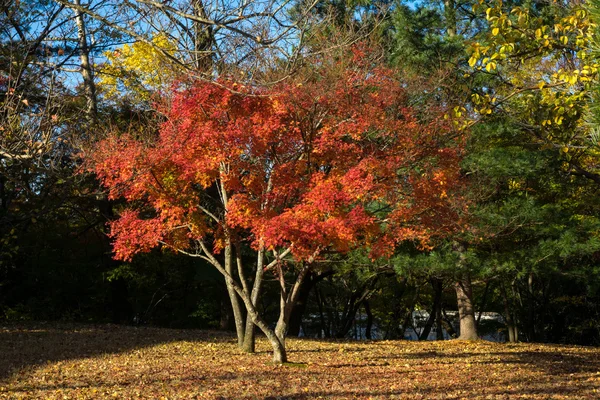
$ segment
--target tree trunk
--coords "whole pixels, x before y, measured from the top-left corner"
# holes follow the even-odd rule
[[[475,316],[472,299],[472,290],[470,277],[468,273],[464,273],[462,279],[455,283],[455,288],[457,296],[457,301],[460,325],[460,333],[459,340],[475,340],[479,339],[478,337]]]
[[[427,340],[432,328],[438,314],[438,309],[442,308],[441,307],[442,287],[442,280],[435,278],[431,278],[431,283],[433,287],[434,291],[434,295],[432,307],[429,317],[424,328],[419,337],[419,340]]]
[[[318,287],[316,289],[317,304],[318,304],[320,320],[320,328],[319,332],[318,337],[321,338],[325,337],[328,338],[331,336],[329,327],[328,326],[325,321],[323,306],[324,305],[323,296],[320,291]]]
[[[376,277],[363,286],[360,290],[353,293],[348,303],[346,303],[341,324],[335,335],[336,338],[344,338],[352,328],[353,323],[356,317],[356,314],[360,308],[360,307],[370,296],[379,277]]]
[[[517,341],[516,328],[512,317],[512,313],[511,309],[506,290],[504,284],[502,284],[501,289],[504,304],[505,316],[505,321],[507,328],[509,338],[509,342],[514,343]]]
[[[298,299],[291,312],[288,329],[288,336],[298,336],[300,332],[300,328],[302,323],[302,319],[307,305],[310,293],[317,283],[329,276],[333,274],[333,270],[328,270],[318,274],[313,272],[309,272],[303,282],[299,291]]]
[[[251,297],[252,304],[256,307],[259,295],[261,291],[264,272],[264,260],[265,252],[264,247],[258,250],[257,263]],[[255,326],[251,319],[252,318],[247,318],[246,323],[244,341],[243,340],[242,350],[247,353],[255,353]]]
[[[402,281],[402,286],[395,278],[392,284],[393,292],[393,296],[392,307],[393,313],[385,330],[385,333],[383,338],[384,340],[400,338],[401,336],[397,322],[401,317],[404,310],[401,303],[401,299],[404,297],[404,293],[406,289],[407,285],[407,278],[403,276]]]
[[[238,346],[242,347],[244,340],[244,325],[242,308],[233,285],[233,281],[229,279],[226,279],[227,290],[232,308],[238,342]],[[224,251],[225,263],[224,261],[225,270],[230,277],[233,277],[232,249],[231,245],[226,245]]]
[[[415,292],[412,299],[410,303],[402,325],[403,332],[402,333],[403,338],[406,332],[406,331],[409,326],[413,326],[413,330],[414,329],[413,322],[413,317],[412,315],[414,311],[414,309],[417,303],[419,295],[419,286],[415,286]],[[415,332],[416,334],[416,329]]]
[[[273,362],[281,364],[287,362],[287,355],[285,347],[285,342],[282,342],[277,335],[260,316],[251,301],[250,297],[243,294],[242,299],[246,306],[248,313],[248,318],[264,333],[272,347],[273,351]],[[237,289],[241,291],[241,287]]]
[[[303,263],[302,268],[298,275],[294,284],[289,293],[286,291],[282,268],[279,269],[281,289],[280,302],[280,312],[278,321],[275,329],[275,333],[281,344],[285,346],[285,341],[288,329],[288,325],[291,311],[298,299],[301,286],[308,272],[310,267]]]
[[[489,279],[486,283],[486,284],[479,309],[479,311],[476,323],[477,323],[477,327],[479,328],[480,321],[483,313],[485,309],[489,290],[490,284],[490,283]]]
[[[207,76],[211,76],[213,71],[213,49],[214,40],[213,27],[196,21],[194,21],[194,35],[193,39],[194,45],[194,52],[193,57],[197,71]],[[193,0],[193,6],[195,15],[200,18],[204,19],[208,19],[205,7],[202,0]]]
[[[368,300],[364,300],[364,307],[367,318],[365,334],[365,338],[369,340],[373,339],[372,338],[372,337],[373,315],[371,311],[370,305]]]
[[[444,340],[443,327],[443,322],[441,308],[441,303],[440,306],[436,311],[436,340]]]
[[[76,23],[78,32],[78,42],[80,58],[81,75],[83,80],[83,85],[85,93],[86,103],[86,114],[90,120],[95,120],[97,113],[97,104],[96,89],[94,81],[93,72],[89,57],[90,50],[87,41],[87,34],[85,26],[84,15],[81,11],[74,10]],[[74,0],[74,4],[79,7],[80,5],[80,0]]]
[[[527,284],[529,301],[528,308],[528,315],[527,338],[529,342],[534,342],[536,337],[535,326],[535,296],[534,289],[533,285],[534,277],[533,273],[529,273],[528,280]]]
[[[447,315],[445,309],[442,309],[442,313],[441,313],[443,317],[441,323],[446,330],[446,331],[451,338],[456,338],[457,336],[456,332],[453,327],[450,319]]]

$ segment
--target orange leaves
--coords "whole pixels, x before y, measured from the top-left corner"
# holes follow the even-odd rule
[[[449,200],[454,197],[453,189],[459,180],[459,145],[445,136],[449,131],[440,118],[431,117],[429,123],[419,123],[407,103],[401,83],[390,70],[358,61],[352,69],[327,71],[327,64],[299,82],[290,81],[270,88],[247,88],[224,80],[216,83],[202,82],[173,90],[172,99],[160,109],[165,118],[155,142],[143,144],[128,137],[111,136],[100,144],[89,162],[104,185],[110,188],[111,197],[123,196],[130,201],[142,201],[153,217],[147,220],[127,211],[114,226],[115,247],[121,258],[128,258],[137,251],[146,251],[160,240],[177,248],[187,246],[186,240],[210,237],[216,250],[221,249],[229,236],[272,247],[293,245],[294,256],[301,259],[311,257],[317,249],[329,248],[338,251],[347,251],[358,246],[372,246],[374,254],[389,255],[401,240],[415,240],[424,245],[437,227],[448,226],[447,219],[455,219]],[[235,86],[236,92],[228,90],[226,86]]]
[[[111,235],[115,240],[114,244],[115,258],[126,261],[131,259],[133,255],[139,252],[146,252],[155,247],[158,240],[162,240],[164,233],[164,227],[161,221],[157,219],[140,219],[137,212],[128,210],[122,213],[119,219],[111,223]]]

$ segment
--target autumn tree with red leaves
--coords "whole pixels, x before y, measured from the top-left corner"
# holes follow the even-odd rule
[[[303,77],[269,88],[245,87],[230,81],[202,82],[174,89],[169,102],[160,109],[166,118],[155,141],[148,143],[117,132],[99,143],[87,156],[88,168],[96,173],[112,199],[124,197],[129,205],[111,225],[115,257],[124,261],[158,246],[208,261],[225,277],[233,308],[239,345],[252,352],[255,324],[265,334],[273,347],[275,363],[286,362],[285,339],[289,315],[305,275],[325,251],[345,252],[358,247],[369,247],[372,257],[390,256],[399,242],[410,241],[426,248],[431,238],[452,231],[458,218],[453,192],[459,180],[460,145],[451,139],[449,126],[440,118],[418,121],[394,72],[371,63],[362,51],[356,50],[348,63],[324,61]],[[256,309],[265,274],[273,274],[280,282],[280,317],[274,330]],[[249,245],[254,251],[253,280],[249,281],[240,250]],[[284,272],[294,267],[295,282],[286,282]]]

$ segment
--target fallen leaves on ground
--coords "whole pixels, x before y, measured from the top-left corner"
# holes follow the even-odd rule
[[[270,347],[264,339],[258,339],[256,354],[245,354],[238,351],[234,336],[214,331],[180,330],[135,327],[40,324],[0,328],[0,398],[19,399],[310,399],[461,399],[465,398],[494,399],[600,399],[600,348],[534,344],[507,344],[453,341],[427,342],[394,341],[354,342],[288,339],[289,357],[293,364],[279,366],[271,363]]]

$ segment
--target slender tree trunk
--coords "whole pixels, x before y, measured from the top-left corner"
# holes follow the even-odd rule
[[[396,280],[392,283],[393,287],[393,300],[392,304],[393,314],[385,330],[384,340],[391,339],[395,339],[401,337],[399,331],[397,322],[399,321],[401,317],[403,312],[403,308],[401,306],[401,299],[403,298],[407,285],[407,278],[403,276],[402,281],[402,285]]]
[[[445,309],[442,309],[442,317],[443,315],[442,322],[441,322],[449,336],[452,338],[456,338],[458,336],[452,325],[450,318],[447,316],[446,311]]]
[[[323,297],[318,287],[316,289],[317,304],[318,304],[320,319],[320,328],[318,337],[321,338],[325,337],[329,338],[331,336],[329,327],[328,326],[325,321],[323,306],[324,304]]]
[[[505,316],[505,320],[507,328],[509,338],[509,342],[513,343],[517,342],[516,329],[512,316],[512,312],[506,290],[504,284],[502,284],[501,289],[504,304]]]
[[[300,288],[308,272],[310,267],[303,263],[302,268],[298,275],[294,284],[288,294],[285,288],[285,282],[283,278],[283,271],[280,267],[279,273],[280,271],[281,294],[280,299],[280,312],[278,321],[275,329],[275,333],[280,342],[285,346],[285,341],[287,333],[290,314],[293,307],[298,299]]]
[[[402,336],[404,336],[408,327],[413,326],[413,317],[412,315],[414,311],[419,295],[419,286],[415,286],[415,292],[412,299],[410,303],[402,325],[403,333],[402,331]],[[416,334],[416,329],[415,332]]]
[[[440,306],[436,311],[436,340],[444,340],[443,329],[443,322],[441,308],[441,303]]]
[[[536,336],[535,327],[535,296],[533,284],[534,280],[534,276],[531,272],[528,277],[527,287],[528,291],[529,302],[528,307],[528,322],[527,331],[528,341],[531,342],[535,341]]]
[[[242,347],[244,340],[244,330],[243,311],[237,294],[233,286],[233,281],[228,279],[226,282],[229,298],[231,303],[238,342],[238,346]],[[232,253],[232,249],[231,245],[227,245],[224,250],[224,258],[225,256],[224,264],[225,270],[230,277],[234,276],[233,270]]]
[[[74,10],[76,23],[78,32],[78,42],[80,58],[81,75],[83,80],[83,84],[86,101],[86,114],[90,120],[95,120],[97,113],[97,102],[95,82],[94,81],[93,72],[89,57],[90,51],[87,40],[87,34],[85,24],[84,15],[81,11]],[[80,0],[74,0],[74,4],[79,7],[80,5]]]
[[[477,327],[479,328],[480,321],[483,313],[485,309],[489,290],[490,284],[490,283],[489,279],[486,283],[486,284],[479,309],[479,311],[477,319]]]
[[[255,308],[261,291],[264,272],[264,262],[265,250],[261,247],[258,251],[257,258],[257,262],[254,281],[251,296],[251,300]],[[250,317],[246,321],[245,334],[242,349],[244,352],[251,353],[255,353],[255,326]]]
[[[442,287],[442,280],[435,278],[431,278],[431,283],[433,287],[434,291],[434,295],[432,307],[429,317],[424,328],[419,337],[419,340],[427,340],[431,331],[437,315],[438,315],[438,311],[441,307]]]
[[[359,291],[352,293],[350,300],[346,303],[343,315],[343,319],[338,330],[335,335],[336,338],[344,338],[352,328],[357,313],[361,306],[370,296],[379,277],[375,277],[372,281],[364,285]]]
[[[373,315],[371,310],[370,305],[368,300],[365,300],[363,305],[364,305],[365,312],[367,316],[366,326],[365,333],[365,338],[371,341],[372,337]]]

